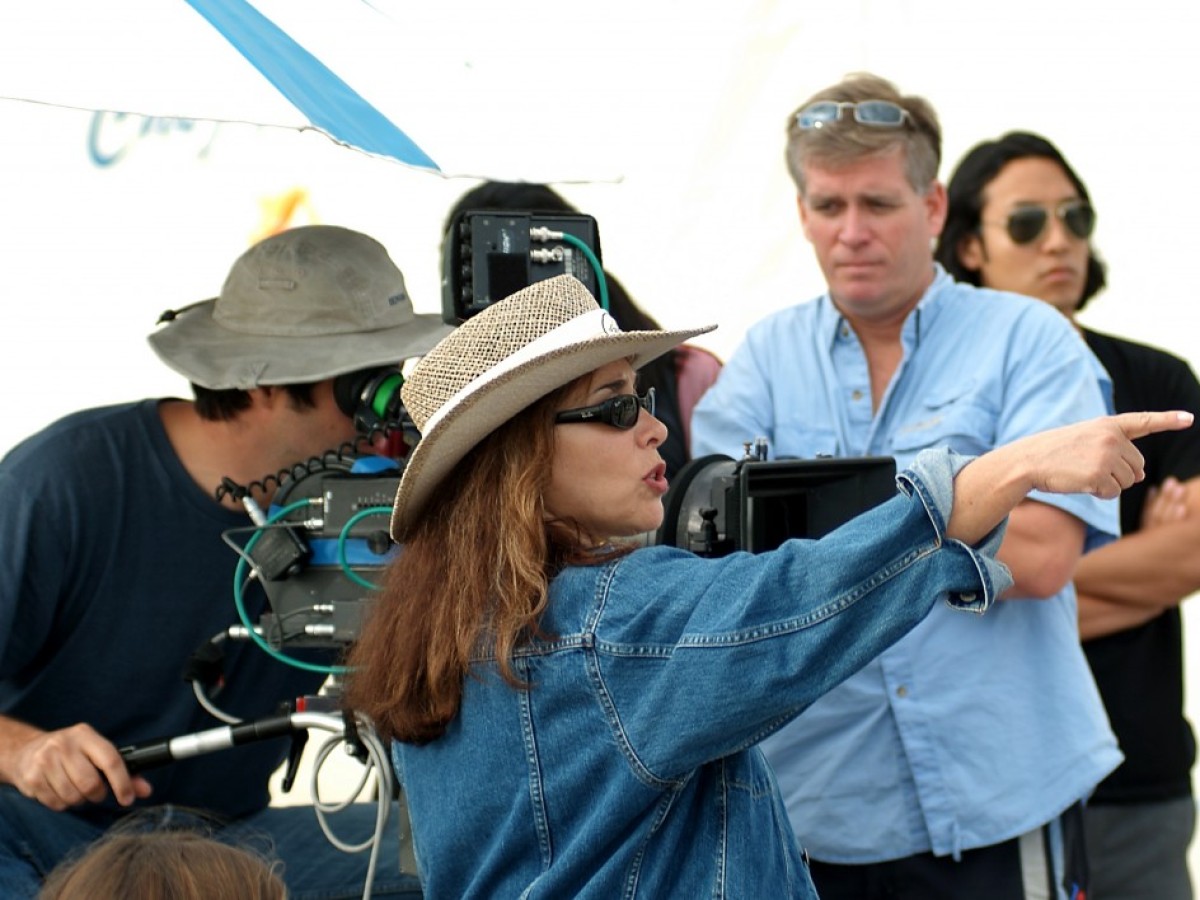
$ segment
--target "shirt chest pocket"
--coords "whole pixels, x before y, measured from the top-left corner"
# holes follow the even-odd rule
[[[961,454],[979,455],[995,447],[997,414],[977,395],[972,382],[941,393],[928,395],[923,403],[915,405],[907,421],[894,431],[890,447],[896,456],[908,457],[927,447],[948,447]]]

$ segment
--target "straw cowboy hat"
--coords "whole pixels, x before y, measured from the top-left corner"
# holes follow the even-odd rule
[[[382,245],[365,234],[336,226],[318,225],[293,228],[267,238],[248,249],[233,265],[218,297],[162,314],[165,325],[148,338],[159,358],[190,381],[210,389],[251,389],[259,386],[315,382],[360,369],[396,363],[420,355],[453,330],[438,315],[415,314],[402,275]]]
[[[536,282],[470,318],[423,357],[401,389],[403,402],[422,436],[405,467],[395,501],[391,527],[393,539],[401,542],[438,485],[476,444],[509,419],[552,391],[615,360],[627,358],[638,368],[690,338],[712,330],[716,325],[678,331],[621,331],[609,313],[601,309],[587,288],[572,276],[562,275]]]

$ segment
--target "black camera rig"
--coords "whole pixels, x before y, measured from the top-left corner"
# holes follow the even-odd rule
[[[290,484],[285,498],[277,503],[243,550],[243,564],[253,568],[270,605],[254,627],[256,634],[273,648],[345,647],[357,638],[365,612],[387,564],[396,551],[387,529],[401,472],[393,460],[364,456],[345,469],[327,468],[307,474]]]
[[[598,229],[594,217],[582,214],[468,209],[453,217],[443,246],[442,263],[443,321],[456,326],[493,303],[537,281],[563,274],[569,274],[581,281],[606,309],[607,293],[602,267]]]
[[[895,461],[890,457],[832,458],[767,460],[765,439],[747,443],[745,456],[738,460],[720,454],[693,459],[679,471],[665,499],[663,523],[653,538],[655,543],[682,548],[703,556],[716,557],[740,550],[757,552],[773,549],[789,538],[819,538],[854,517],[896,495]]]

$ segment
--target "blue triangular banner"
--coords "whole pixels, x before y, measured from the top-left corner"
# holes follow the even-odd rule
[[[185,0],[207,20],[273,85],[317,127],[335,139],[370,153],[391,157],[408,164],[439,171],[439,166],[390,120],[314,56],[245,0]]]

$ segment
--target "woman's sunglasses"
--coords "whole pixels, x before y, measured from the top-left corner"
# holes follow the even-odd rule
[[[1090,237],[1095,227],[1096,217],[1095,211],[1087,201],[1080,199],[1062,201],[1051,209],[1038,205],[1022,206],[1012,212],[1003,224],[1011,240],[1018,245],[1028,244],[1038,239],[1046,229],[1051,213],[1060,219],[1071,234],[1080,239],[1086,240]]]
[[[646,409],[653,417],[655,410],[655,389],[650,387],[644,395],[628,394],[617,395],[595,405],[559,411],[554,420],[558,424],[585,422],[605,424],[623,430],[631,429],[638,423],[641,409]]]

